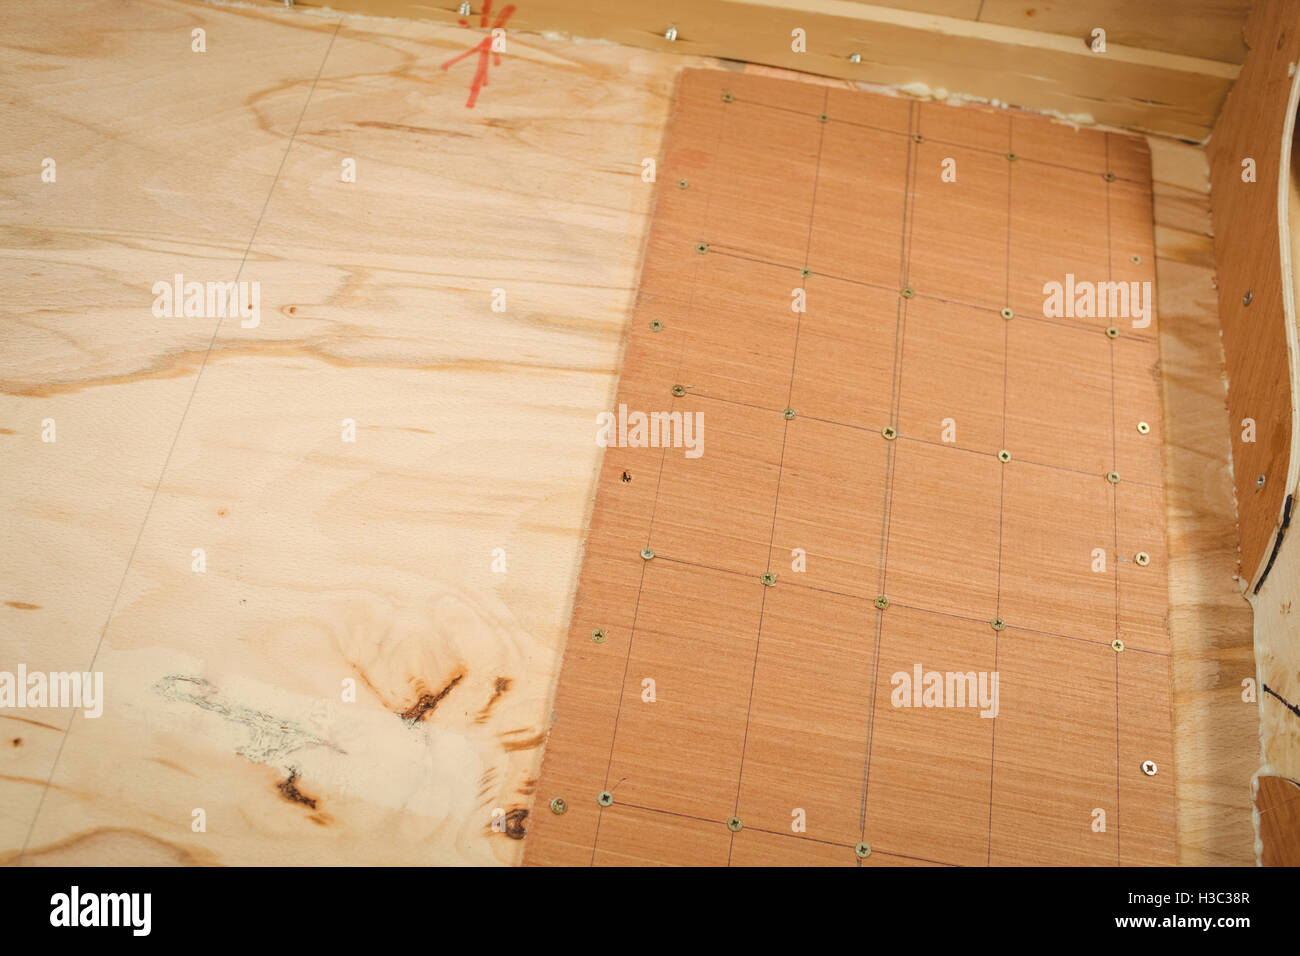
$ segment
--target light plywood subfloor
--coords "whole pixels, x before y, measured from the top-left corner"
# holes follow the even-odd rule
[[[0,481],[6,505],[0,527],[0,669],[103,670],[108,698],[103,718],[36,709],[1,713],[0,859],[33,863],[506,863],[519,861],[601,452],[592,440],[596,412],[610,408],[652,201],[641,160],[657,156],[677,72],[702,60],[516,35],[473,110],[465,108],[474,63],[440,67],[481,39],[466,29],[157,0],[117,3],[12,3],[0,10],[12,133],[0,168],[5,322],[0,327]],[[1240,678],[1251,675],[1249,612],[1232,587],[1234,537],[1202,151],[1153,141],[1165,423],[1180,847],[1183,862],[1251,862],[1248,777],[1255,767],[1254,708],[1240,702]],[[153,319],[151,286],[180,272],[196,280],[260,280],[263,318],[257,330],[203,319]],[[57,183],[40,182],[43,158],[57,159]],[[357,182],[339,182],[343,159],[357,159]],[[207,53],[190,52],[193,29],[206,30]],[[345,679],[357,681],[356,703],[339,699]],[[45,418],[56,420],[57,442],[41,442]],[[357,422],[357,442],[340,441],[346,418]],[[206,551],[206,573],[192,571],[194,548]],[[495,288],[507,291],[506,311],[491,310]]]

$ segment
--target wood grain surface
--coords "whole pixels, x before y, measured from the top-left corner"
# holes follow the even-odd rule
[[[620,0],[537,0],[510,5],[508,29],[592,39],[678,54],[714,56],[865,83],[939,90],[1073,117],[1076,121],[1106,123],[1204,141],[1237,72],[1241,51],[1240,26],[1245,14],[1244,0],[1158,0],[1137,6],[1112,0],[1087,3],[988,4],[987,12],[965,0],[896,0],[883,4],[844,0],[657,0],[653,5]],[[298,0],[304,7],[389,17],[418,17],[451,24],[463,19],[458,4],[435,5],[408,0]],[[470,4],[475,18],[492,9],[489,25],[496,24],[506,6],[490,1]],[[1110,31],[1104,51],[1090,47],[1096,29]]]
[[[440,68],[482,38],[462,27],[154,0],[104,6],[62,1],[4,5],[3,78],[14,120],[0,175],[6,322],[0,328],[0,438],[5,444],[0,665],[105,670],[108,702],[99,723],[67,710],[7,710],[0,784],[0,859],[25,863],[508,863],[518,861],[601,457],[592,417],[611,406],[654,188],[641,180],[643,158],[659,158],[669,96],[681,68],[714,60],[516,34],[473,111],[464,107],[474,64]],[[1235,540],[1203,150],[1152,138],[1160,324],[1180,861],[1250,863],[1250,775],[1257,767],[1254,708],[1241,703],[1240,679],[1253,673],[1249,611],[1233,586]],[[264,282],[260,330],[216,323],[150,317],[151,284],[175,274],[230,281],[243,267]],[[838,850],[743,830],[731,862],[845,862]],[[355,705],[339,701],[339,681],[364,674]],[[40,183],[42,158],[58,159],[58,184]],[[343,158],[358,159],[357,183],[338,182]],[[358,443],[340,443],[342,418],[358,420]],[[192,29],[207,29],[207,53],[190,53]],[[916,863],[875,850],[865,865]],[[193,547],[207,549],[206,574],[191,571]],[[58,442],[40,441],[44,418],[57,420]],[[207,832],[192,831],[192,810],[207,809]],[[508,292],[507,312],[490,310],[496,287]],[[810,488],[833,487],[837,476],[812,473]],[[505,548],[507,572],[492,572],[494,548]],[[826,575],[851,581],[853,561]]]
[[[1290,99],[1296,60],[1300,60],[1300,26],[1295,5],[1281,0],[1259,0],[1247,24],[1247,44],[1252,50],[1215,126],[1209,147],[1220,301],[1231,413],[1234,429],[1233,452],[1244,583],[1253,589],[1261,580],[1280,531],[1287,497],[1295,494],[1300,470],[1300,442],[1293,419],[1293,391],[1296,385],[1295,318],[1280,242],[1290,231],[1281,202],[1290,183],[1289,123],[1295,111]],[[1250,177],[1242,167],[1249,162],[1255,167]]]
[[[530,863],[728,863],[742,831],[835,848],[852,863],[872,853],[950,865],[1165,864],[1176,862],[1170,658],[1156,318],[1140,311],[1065,318],[1044,305],[1047,282],[1151,282],[1154,270],[1149,157],[1143,140],[1069,128],[1008,111],[938,106],[716,71],[685,71],[675,104],[660,189],[617,397],[618,409],[694,420],[705,444],[620,439],[605,455],[525,858]],[[820,205],[872,207],[880,218],[872,236],[818,216]],[[928,675],[964,675],[970,690],[922,700]],[[971,699],[976,679],[1000,694]]]

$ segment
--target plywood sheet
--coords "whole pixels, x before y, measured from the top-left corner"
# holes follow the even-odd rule
[[[1045,282],[1152,281],[1150,167],[1144,143],[997,110],[936,107],[749,76],[691,69],[681,77],[614,415],[694,422],[693,442],[657,430],[651,447],[632,428],[607,448],[525,852],[528,864],[1161,864],[1175,861],[1167,583],[1155,315],[1062,316],[1045,307]]]
[[[1300,469],[1294,408],[1296,383],[1295,318],[1289,270],[1284,267],[1282,237],[1288,233],[1284,205],[1289,184],[1289,123],[1296,107],[1291,97],[1295,63],[1300,56],[1300,26],[1294,4],[1283,0],[1261,0],[1254,5],[1246,27],[1246,41],[1251,53],[1216,123],[1208,148],[1211,170],[1216,263],[1233,441],[1233,462],[1239,524],[1243,584],[1257,590],[1280,539],[1289,496],[1295,495]]]

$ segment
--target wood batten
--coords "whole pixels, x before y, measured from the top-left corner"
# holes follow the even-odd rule
[[[1196,44],[1197,55],[1171,50],[1170,45],[1128,46],[1121,39],[1153,43],[1154,22],[1180,19],[1172,4],[1162,17],[1148,11],[1142,29],[1127,33],[1121,24],[1102,54],[1091,50],[1074,14],[1044,18],[1049,30],[977,21],[978,5],[936,2],[922,5],[958,16],[842,0],[675,0],[650,5],[624,2],[593,4],[586,0],[534,0],[515,9],[507,24],[510,31],[554,32],[670,52],[711,55],[845,79],[895,86],[920,86],[1109,124],[1197,140],[1206,138],[1239,67],[1203,54],[1231,57],[1233,44]],[[457,2],[435,7],[409,0],[328,0],[331,9],[371,15],[415,17],[453,23],[460,19]],[[791,33],[798,28],[806,33],[806,52],[795,52]],[[470,25],[477,26],[483,0],[476,0]],[[1000,9],[1003,21],[1030,22]],[[674,41],[665,37],[670,27],[677,29]]]

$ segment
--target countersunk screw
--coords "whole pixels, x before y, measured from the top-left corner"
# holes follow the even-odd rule
[[[812,269],[805,267],[800,269],[800,272],[802,277],[806,278],[812,276]]]
[[[1253,299],[1253,291],[1247,291],[1244,295],[1242,301],[1244,306],[1249,306]]]
[[[1008,152],[1005,157],[1010,161],[1016,161],[1018,157],[1016,153],[1012,152]]]
[[[604,630],[598,628],[591,631],[591,641],[598,644],[603,644],[606,640],[606,634]]]
[[[689,186],[689,182],[685,179],[680,179],[677,184],[680,189],[687,189]]]
[[[1125,647],[1124,643],[1121,639],[1117,638],[1110,645],[1114,651],[1118,653],[1123,651]]]
[[[567,808],[567,802],[562,798],[557,797],[550,801],[550,808],[552,812],[558,815],[566,813]]]
[[[1147,435],[1150,431],[1150,426],[1146,421],[1142,421],[1137,424],[1137,430],[1140,434]]]
[[[860,842],[855,847],[856,856],[860,859],[864,859],[870,856],[871,852],[871,848],[869,844],[865,842]]]
[[[611,792],[607,791],[602,791],[597,797],[598,804],[603,807],[607,807],[613,804],[614,798]]]
[[[882,429],[881,433],[884,438],[891,441],[896,439],[898,432],[893,426],[887,426]]]
[[[467,16],[471,15],[471,6],[469,2],[461,2],[458,12],[462,16]]]
[[[722,100],[725,102],[732,102],[734,98],[733,94],[729,91],[724,91],[722,94]]]
[[[919,133],[915,133],[912,137],[914,142],[919,143],[923,142],[923,136]]]
[[[826,114],[821,114],[818,116],[818,120],[823,123],[827,123],[830,117]]]
[[[882,594],[876,597],[874,603],[878,609],[883,610],[887,608],[889,604],[889,601],[886,595]]]
[[[1004,630],[1006,626],[1005,621],[999,617],[995,617],[990,623],[993,630],[998,631]]]
[[[740,818],[733,816],[728,819],[727,824],[728,828],[733,832],[739,832],[743,827],[743,823]]]
[[[1115,174],[1111,171],[1108,171],[1103,174],[1103,179],[1107,182],[1113,182],[1116,178]]]
[[[679,384],[672,385],[671,394],[677,397],[681,397],[686,394],[686,390],[684,386]]]
[[[1008,307],[1002,308],[1000,313],[1002,318],[1008,320],[1012,319],[1014,314],[1012,310]]]
[[[699,254],[705,254],[709,251],[709,247],[707,243],[698,243],[695,247],[695,251]]]
[[[1106,474],[1106,480],[1114,485],[1120,483],[1121,477],[1118,472],[1112,471]]]
[[[765,572],[760,575],[760,580],[763,585],[771,587],[776,583],[776,575],[771,572]]]
[[[1008,463],[1011,459],[1011,454],[1008,450],[1002,449],[997,456],[1002,463]]]
[[[651,330],[656,332],[661,330],[663,326],[662,320],[655,319],[650,322],[650,326]]]
[[[790,408],[787,408],[782,411],[783,417],[787,420],[792,420],[796,417],[796,413],[794,409]]]
[[[911,299],[915,294],[914,290],[909,286],[901,290],[901,295],[905,298]]]
[[[655,552],[651,548],[647,547],[642,549],[640,552],[640,556],[645,560],[652,560],[655,556]]]
[[[855,53],[850,55],[849,60],[850,62],[857,63],[861,63],[861,54]]]
[[[1108,338],[1115,339],[1119,337],[1119,331],[1117,327],[1112,326],[1107,328],[1105,333]]]
[[[1141,261],[1141,256],[1137,254],[1132,254],[1129,260],[1134,264],[1140,264],[1142,260]]]
[[[678,35],[676,27],[669,27],[664,34],[666,40],[671,42],[676,41]]]
[[[1266,477],[1264,474],[1260,474],[1257,478],[1257,488],[1263,488],[1266,482]]]
[[[1149,760],[1143,762],[1141,768],[1143,773],[1149,776],[1153,776],[1157,774],[1158,770],[1156,762]]]
[[[1135,556],[1135,562],[1140,566],[1146,567],[1150,562],[1150,557],[1148,553],[1144,551],[1140,551]]]

